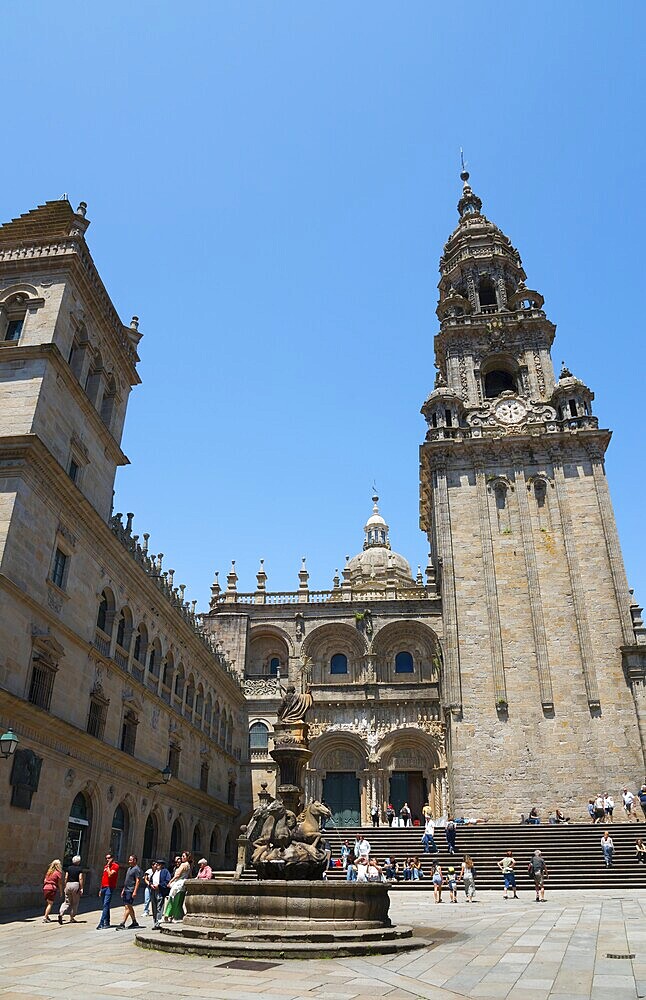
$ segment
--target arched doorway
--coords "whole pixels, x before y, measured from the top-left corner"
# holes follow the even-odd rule
[[[128,823],[128,814],[126,808],[123,804],[119,804],[115,810],[112,821],[110,844],[113,856],[116,861],[123,861],[127,859]]]
[[[176,855],[181,853],[182,845],[182,828],[179,819],[176,819],[173,824],[171,831],[170,845],[171,863],[173,862]]]
[[[192,840],[192,852],[195,859],[197,860],[200,854],[202,849],[201,844],[201,833],[199,825],[200,824],[196,824],[193,831]]]
[[[361,815],[360,780],[353,771],[334,771],[327,773],[323,781],[323,800],[331,811],[334,825],[344,827],[361,825]]]
[[[74,799],[70,809],[64,854],[64,864],[70,864],[72,856],[81,855],[83,865],[87,862],[87,858],[91,828],[92,812],[90,800],[85,793],[79,792]]]
[[[332,824],[339,827],[356,826],[361,824],[366,768],[366,748],[362,741],[343,735],[324,735],[314,745],[314,750],[306,777],[306,788],[312,798],[321,798],[332,813]]]
[[[142,854],[142,858],[143,862],[148,863],[156,860],[157,848],[157,824],[153,813],[150,813],[147,818],[145,826]]]

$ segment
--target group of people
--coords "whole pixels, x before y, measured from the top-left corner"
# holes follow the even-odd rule
[[[140,927],[135,915],[134,904],[141,887],[144,887],[144,916],[153,916],[153,929],[159,929],[162,921],[169,922],[183,918],[186,879],[194,876],[201,879],[212,879],[212,870],[205,858],[199,859],[196,872],[191,852],[175,856],[172,873],[165,859],[156,860],[144,873],[140,867],[136,856],[130,854],[120,895],[124,908],[121,922],[115,925],[118,930]],[[85,889],[85,875],[80,856],[76,854],[64,873],[60,859],[53,860],[44,875],[43,890],[45,901],[44,922],[52,922],[51,911],[58,895],[62,900],[57,917],[58,923],[62,925],[64,916],[69,915],[69,923],[75,923],[80,901]],[[102,902],[101,915],[96,930],[111,928],[111,910],[118,883],[120,867],[111,853],[106,853],[98,895]]]

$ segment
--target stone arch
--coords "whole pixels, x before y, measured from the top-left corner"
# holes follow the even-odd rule
[[[69,798],[69,806],[70,810],[78,794],[83,795],[87,802],[90,813],[89,826],[86,837],[86,845],[82,850],[83,862],[91,867],[102,866],[104,849],[109,842],[109,836],[104,829],[105,815],[100,790],[96,782],[89,780],[75,788]]]
[[[248,655],[246,669],[247,676],[254,677],[265,677],[276,676],[278,668],[282,675],[286,676],[288,671],[289,658],[295,654],[294,646],[290,636],[283,630],[275,625],[267,624],[262,624],[251,629],[249,635]]]
[[[302,658],[309,657],[311,661],[311,683],[322,683],[356,681],[360,679],[364,665],[367,648],[364,637],[356,628],[345,622],[330,622],[313,629],[304,640],[301,652]],[[348,663],[346,674],[331,674],[331,659],[337,654],[346,655]]]
[[[141,860],[145,863],[149,863],[155,860],[159,857],[161,846],[165,841],[164,831],[165,827],[164,819],[158,807],[154,807],[149,811],[144,824],[141,852]],[[149,831],[152,826],[152,833]]]
[[[0,304],[7,303],[12,300],[17,296],[25,297],[27,301],[30,299],[36,299],[42,302],[39,296],[38,289],[33,285],[26,283],[15,283],[5,288],[0,291]]]
[[[218,825],[215,824],[210,833],[208,848],[208,856],[209,864],[213,867],[217,862],[221,846],[221,834]]]
[[[428,682],[440,686],[441,650],[438,636],[428,625],[412,620],[398,620],[385,625],[374,635],[371,645],[371,651],[376,661],[377,681],[388,683],[414,681]],[[396,657],[403,652],[409,652],[412,656],[414,668],[413,673],[397,673],[396,668]]]
[[[186,824],[183,814],[180,813],[172,822],[170,831],[169,852],[169,860],[172,865],[175,854],[181,854],[184,850],[188,850]]]
[[[331,809],[335,823],[339,826],[357,826],[369,811],[368,756],[367,745],[358,734],[344,731],[327,731],[311,743],[312,755],[306,775],[305,797],[324,800]]]
[[[391,801],[397,812],[406,799],[415,817],[422,819],[421,811],[424,805],[429,804],[436,819],[448,814],[447,770],[443,727],[439,723],[436,731],[427,733],[416,727],[403,728],[388,734],[377,747],[379,762],[379,778],[385,801]]]

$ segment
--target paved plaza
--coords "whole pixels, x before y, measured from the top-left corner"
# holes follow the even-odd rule
[[[532,892],[523,892],[520,901],[503,901],[499,894],[483,894],[475,905],[434,904],[431,891],[392,892],[391,916],[395,922],[413,924],[416,934],[429,940],[429,948],[396,956],[264,963],[262,970],[223,967],[229,960],[156,953],[134,947],[132,931],[95,931],[97,912],[80,913],[80,925],[42,924],[41,914],[0,924],[0,998],[61,998],[115,1000],[130,997],[176,998],[187,997],[247,1000],[265,996],[280,1000],[353,1000],[426,998],[436,1000],[464,997],[521,1000],[627,1000],[646,996],[646,894],[635,890],[605,894],[554,892],[544,905],[535,904]],[[634,959],[607,956],[634,954]],[[117,922],[121,909],[113,911]]]

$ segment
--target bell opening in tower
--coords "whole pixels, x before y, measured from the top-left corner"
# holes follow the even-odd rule
[[[517,392],[517,388],[515,380],[511,373],[502,369],[496,369],[489,372],[485,375],[485,397],[489,399],[495,398],[505,391]]]

